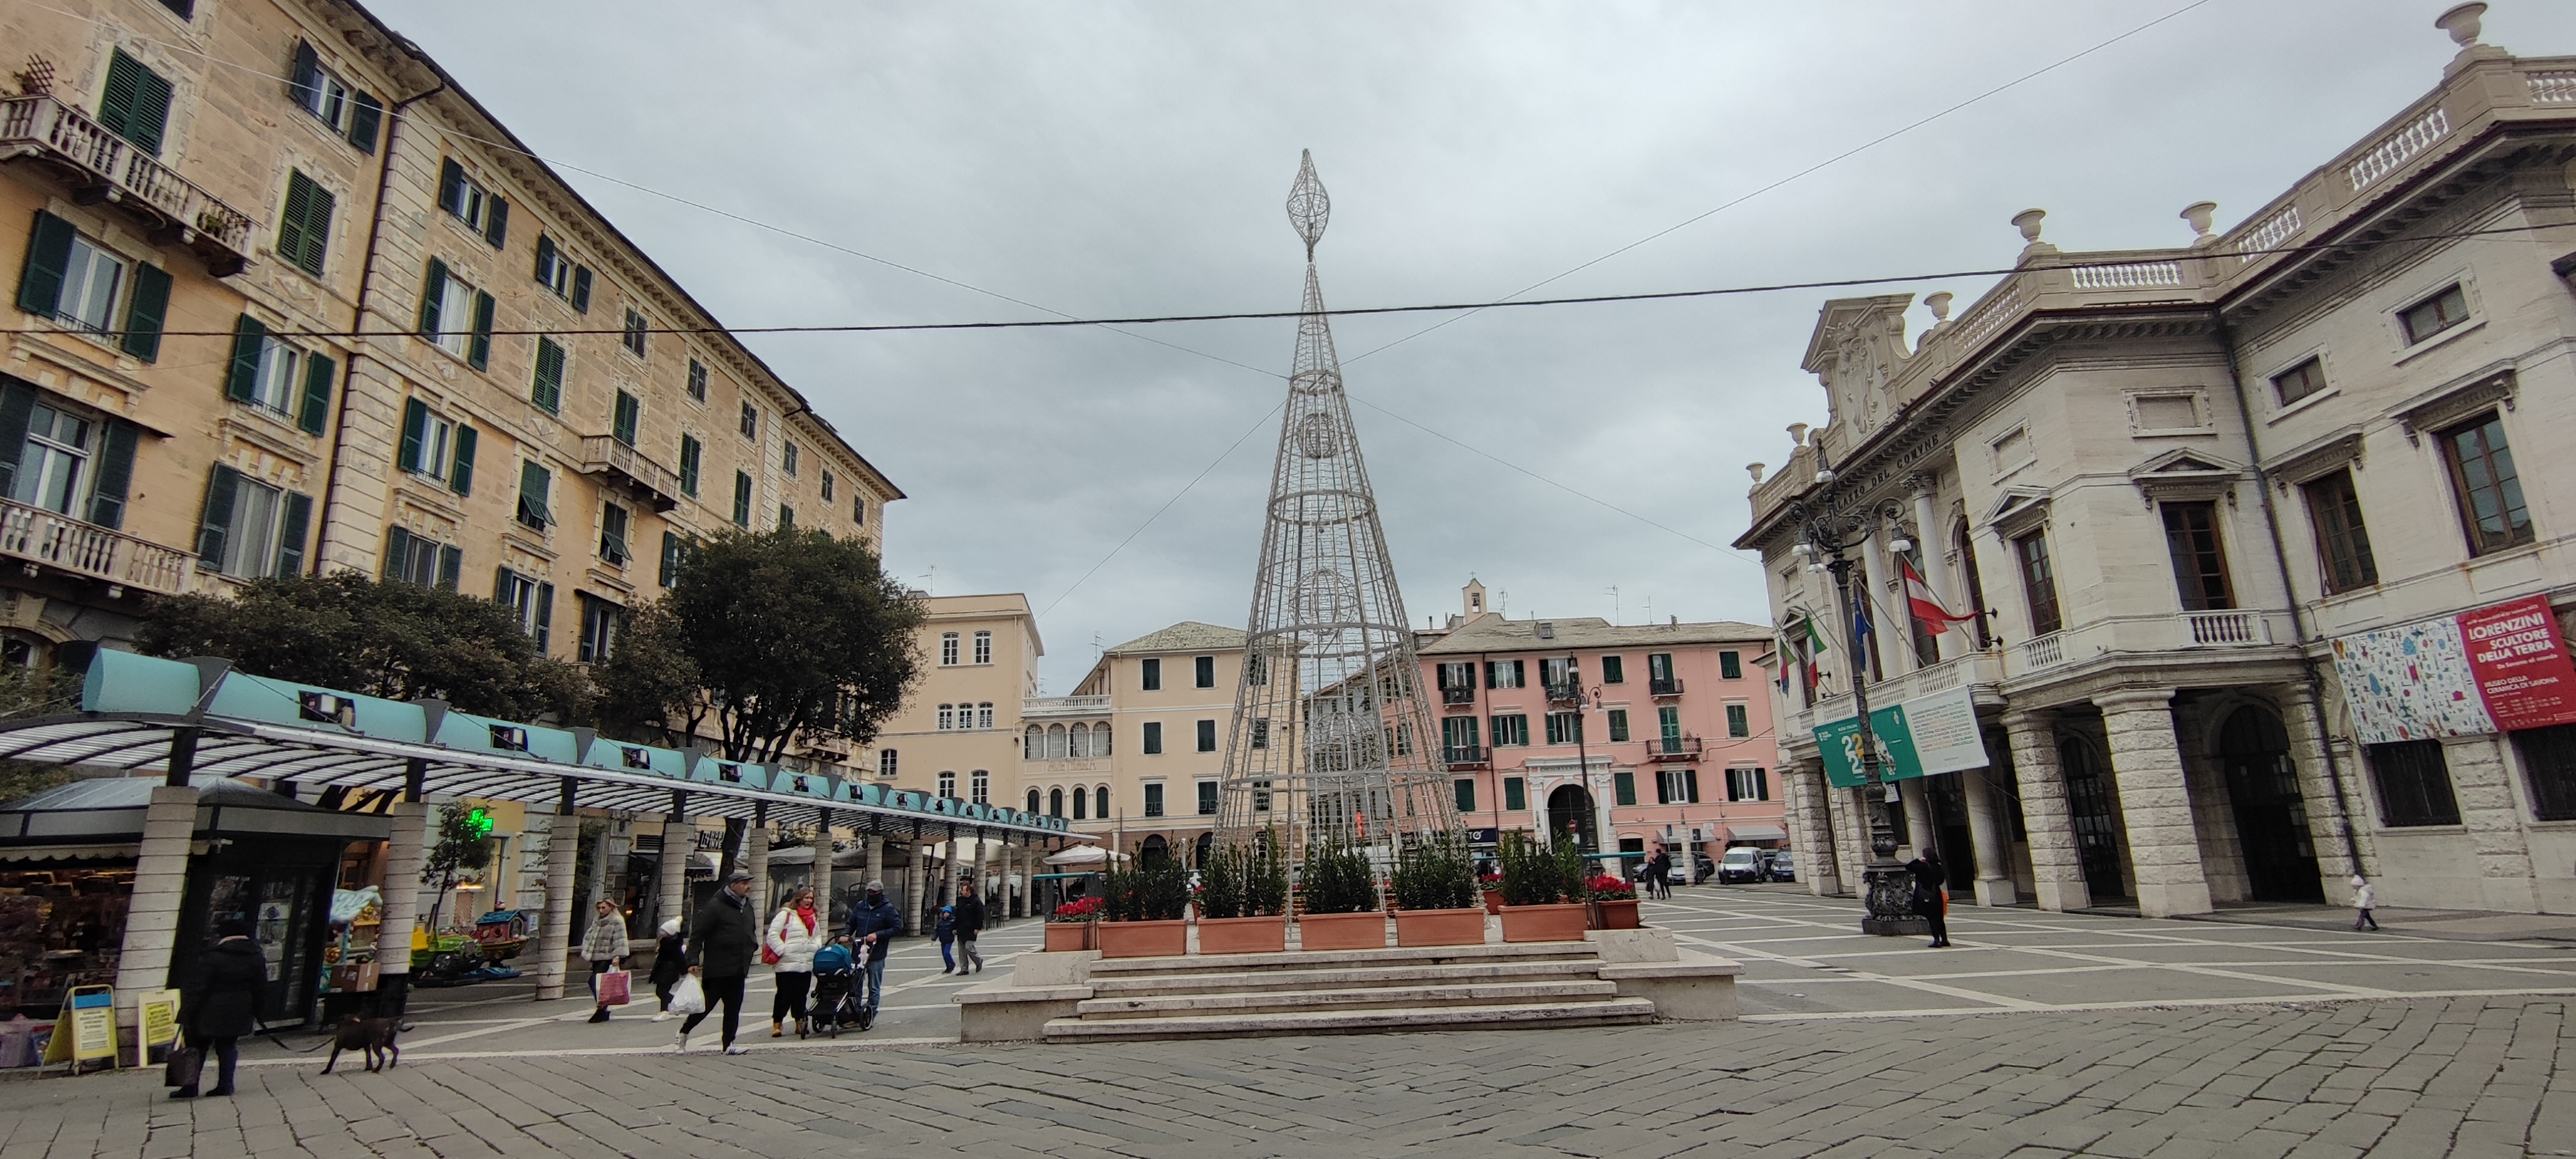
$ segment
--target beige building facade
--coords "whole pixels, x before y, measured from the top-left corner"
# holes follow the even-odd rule
[[[1024,594],[922,597],[928,615],[917,633],[923,676],[901,711],[888,720],[858,766],[869,782],[982,804],[1011,804],[1021,779],[1019,720],[1023,703],[1035,694],[1044,646]]]
[[[2576,457],[2576,211],[2576,58],[2520,58],[2479,42],[2473,4],[2443,18],[2460,49],[2435,88],[2231,230],[2214,232],[2208,203],[2182,211],[2193,237],[2175,249],[2074,254],[2041,239],[2042,213],[2016,217],[2025,245],[2015,271],[1954,319],[1948,292],[1928,296],[1929,329],[1908,336],[1909,294],[1827,302],[1804,363],[1827,389],[1828,421],[1794,427],[1788,464],[1767,478],[1757,463],[1745,547],[1761,550],[1792,673],[1780,709],[1792,831],[1811,887],[1849,890],[1868,854],[1860,797],[1829,786],[1813,728],[1853,718],[1852,683],[1865,679],[1873,707],[1967,693],[1986,765],[1901,782],[1907,842],[1948,849],[1956,887],[1985,903],[2187,914],[2242,900],[2348,900],[2355,871],[2373,878],[2381,904],[2576,912],[2576,714],[2561,623],[2576,604],[2576,477],[2551,465]],[[1828,515],[1863,532],[1841,555],[1878,631],[1857,648],[1813,526]],[[1983,609],[1975,624],[1936,636],[1908,624],[1905,566],[1951,609]],[[2533,642],[2517,659],[2479,644],[2500,625]],[[2496,678],[2507,660],[2537,683]]]
[[[1032,697],[1023,708],[1020,805],[1031,812],[1070,819],[1075,830],[1132,848],[1186,850],[1214,831],[1224,754],[1232,736],[1234,703],[1242,668],[1244,633],[1239,629],[1184,621],[1107,649],[1069,697]]]

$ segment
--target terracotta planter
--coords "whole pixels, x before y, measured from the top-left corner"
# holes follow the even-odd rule
[[[1496,915],[1501,913],[1503,903],[1501,890],[1496,889],[1482,889],[1483,907],[1486,913]]]
[[[1621,900],[1604,900],[1592,903],[1597,912],[1596,924],[1591,928],[1618,930],[1641,928],[1638,899],[1632,898]]]
[[[1044,939],[1044,952],[1064,952],[1097,949],[1095,936],[1096,922],[1061,922],[1045,924]]]
[[[1198,949],[1201,954],[1277,953],[1286,950],[1286,919],[1284,915],[1275,916],[1220,919],[1201,919],[1198,923]]]
[[[1567,903],[1524,906],[1505,905],[1500,913],[1504,941],[1508,943],[1581,941],[1589,924],[1587,903]]]
[[[1414,911],[1398,911],[1395,916],[1398,945],[1408,947],[1432,946],[1480,945],[1485,943],[1486,911],[1480,907]]]
[[[1302,950],[1313,951],[1376,949],[1386,947],[1386,913],[1372,910],[1358,913],[1342,914],[1304,914],[1298,920]]]
[[[1105,958],[1178,957],[1186,954],[1187,920],[1171,920],[1104,922],[1096,923],[1097,947]]]

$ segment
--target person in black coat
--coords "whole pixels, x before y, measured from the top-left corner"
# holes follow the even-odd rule
[[[1921,850],[1918,859],[1908,862],[1903,868],[1915,878],[1913,901],[1914,912],[1928,920],[1932,937],[1930,948],[1945,948],[1950,945],[1946,930],[1946,885],[1948,872],[1941,862],[1937,850],[1928,847]]]
[[[673,988],[686,971],[685,943],[679,918],[665,920],[659,928],[655,961],[649,977],[662,1007],[652,1021],[663,1021],[670,1017],[669,1009]]]
[[[956,948],[957,972],[961,974],[971,972],[980,972],[985,964],[976,942],[985,920],[985,908],[974,880],[961,881],[957,899],[953,905],[954,933]]]
[[[678,1033],[676,1049],[685,1053],[689,1035],[719,1001],[725,1006],[721,1029],[721,1046],[726,1054],[748,1053],[734,1044],[746,980],[763,939],[760,920],[750,911],[749,893],[753,877],[746,871],[736,870],[727,883],[698,912],[690,932],[687,954],[690,973],[699,975],[709,1009],[690,1015]]]
[[[215,930],[217,941],[203,954],[194,978],[182,990],[181,1026],[190,1045],[213,1054],[219,1062],[218,1084],[207,1093],[216,1097],[233,1095],[238,1039],[253,1032],[256,1012],[267,977],[267,963],[259,947],[251,939],[248,924],[237,920],[220,923]],[[173,1091],[173,1098],[195,1098],[200,1093],[194,1084]]]

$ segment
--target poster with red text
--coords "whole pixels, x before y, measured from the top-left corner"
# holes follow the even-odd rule
[[[2501,730],[2520,730],[2576,722],[2576,661],[2571,661],[2546,595],[2535,596],[2459,614],[2458,626],[2472,672],[2490,715]]]

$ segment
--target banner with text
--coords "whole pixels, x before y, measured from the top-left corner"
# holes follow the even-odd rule
[[[1872,730],[1880,750],[1882,778],[1896,780],[1982,767],[1989,763],[1970,688],[1964,685],[1872,711]],[[1841,788],[1858,787],[1866,781],[1859,768],[1859,720],[1856,716],[1814,727],[1831,786]]]
[[[2571,660],[2545,594],[2452,615],[2334,638],[2330,643],[2358,740],[2365,744],[2480,734],[2576,722],[2576,660]]]

